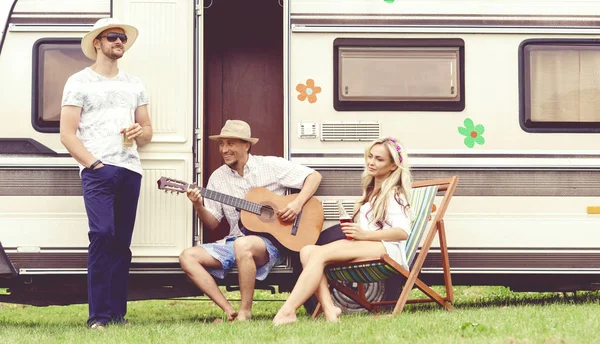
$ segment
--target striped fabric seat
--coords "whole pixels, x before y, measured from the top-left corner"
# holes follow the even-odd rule
[[[393,268],[381,261],[375,261],[377,262],[363,263],[359,263],[354,265],[350,265],[330,268],[325,270],[325,274],[328,280],[334,280],[350,282],[368,283],[375,282],[386,279],[393,275],[398,274]]]
[[[438,185],[433,185],[424,187],[414,188],[411,193],[410,204],[415,216],[411,225],[411,231],[406,244],[407,261],[410,268],[412,265],[430,217],[433,203],[438,190]],[[376,260],[369,262],[359,262],[355,264],[330,265],[324,272],[328,280],[333,280],[349,282],[368,283],[384,280],[393,275],[397,274],[396,270],[382,260]]]

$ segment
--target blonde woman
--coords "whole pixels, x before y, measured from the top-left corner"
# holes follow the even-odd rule
[[[411,176],[404,147],[396,139],[389,137],[376,140],[365,149],[365,167],[361,181],[363,193],[361,198],[356,204],[353,222],[342,224],[342,230],[349,240],[338,240],[322,246],[305,246],[300,253],[303,270],[290,296],[276,315],[273,322],[276,326],[296,322],[296,310],[314,293],[323,307],[325,319],[331,322],[337,322],[342,311],[333,302],[324,273],[325,266],[330,263],[350,261],[359,258],[374,258],[386,253],[404,267],[408,269],[406,258],[405,247],[410,229],[410,208]]]

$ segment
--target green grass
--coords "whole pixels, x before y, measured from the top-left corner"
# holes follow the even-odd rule
[[[36,307],[0,303],[0,343],[186,343],[198,342],[231,343],[395,343],[399,342],[422,343],[600,343],[600,292],[582,292],[565,296],[557,293],[514,293],[503,287],[456,287],[455,311],[447,312],[433,305],[410,305],[401,315],[394,317],[353,314],[343,315],[340,323],[333,324],[309,319],[302,308],[299,312],[299,323],[278,328],[271,325],[271,320],[287,295],[257,291],[253,322],[213,324],[213,320],[223,316],[222,311],[205,298],[130,302],[128,317],[132,327],[112,326],[101,332],[90,332],[84,325],[87,315],[87,305]],[[226,293],[229,299],[239,300],[239,292]]]

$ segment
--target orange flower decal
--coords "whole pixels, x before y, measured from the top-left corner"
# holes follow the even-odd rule
[[[432,219],[432,215],[436,212],[437,208],[435,204],[433,204],[432,207],[431,213],[429,217],[428,221],[431,221]]]
[[[296,90],[300,93],[297,97],[300,101],[305,101],[303,100],[308,99],[309,103],[315,103],[317,100],[317,94],[321,92],[321,87],[315,86],[314,79],[307,79],[306,84],[301,83],[296,86]]]

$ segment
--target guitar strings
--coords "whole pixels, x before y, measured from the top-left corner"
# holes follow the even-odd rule
[[[274,215],[275,213],[274,209],[269,206],[261,206],[261,213],[263,213],[263,209],[265,212],[268,212],[268,214],[270,217]]]

